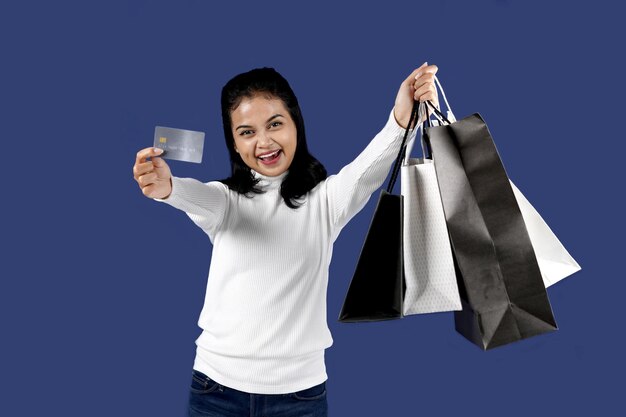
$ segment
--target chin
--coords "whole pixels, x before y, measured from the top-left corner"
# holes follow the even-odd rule
[[[286,171],[286,170],[275,171],[265,170],[258,170],[256,171],[266,176],[268,176],[272,177],[280,175]]]

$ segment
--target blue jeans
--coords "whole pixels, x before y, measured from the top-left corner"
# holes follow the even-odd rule
[[[328,417],[328,408],[325,381],[320,384],[300,391],[284,394],[256,394],[248,393],[224,386],[213,380],[203,373],[193,369],[189,396],[188,413],[189,417],[269,417],[275,416],[286,417]]]

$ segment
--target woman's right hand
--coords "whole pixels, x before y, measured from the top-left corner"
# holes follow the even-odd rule
[[[134,178],[138,183],[143,193],[146,197],[163,199],[169,197],[172,190],[171,171],[167,163],[159,156],[163,151],[159,148],[150,147],[142,149],[137,153],[135,165],[133,167],[133,174]],[[151,161],[146,161],[147,157],[151,157]]]
[[[435,107],[439,109],[439,105],[437,91],[434,80],[435,74],[438,70],[437,65],[428,65],[426,62],[411,73],[408,78],[403,81],[397,95],[394,107],[394,116],[399,125],[406,129],[412,112],[414,101],[424,102],[429,99]],[[419,125],[425,120],[424,115],[421,115],[418,120],[412,127]],[[431,115],[433,111],[428,106],[428,114]]]

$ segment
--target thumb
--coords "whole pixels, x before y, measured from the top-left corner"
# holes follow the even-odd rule
[[[154,166],[158,168],[162,167],[166,164],[164,160],[159,156],[161,156],[165,154],[165,150],[161,148],[154,148],[151,153],[151,159],[153,163]]]
[[[405,82],[412,84],[415,80],[418,73],[422,69],[429,64],[426,62],[424,62],[421,66],[417,68],[406,78]]]
[[[156,156],[152,158],[153,166],[155,168],[159,169],[164,167],[167,165],[163,158],[157,157]]]

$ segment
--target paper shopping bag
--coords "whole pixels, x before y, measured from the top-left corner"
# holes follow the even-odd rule
[[[372,321],[391,319],[402,317],[402,299],[404,291],[402,248],[402,196],[390,194],[383,188],[380,193],[378,202],[352,279],[341,310],[339,318],[339,322],[349,322]]]
[[[580,270],[580,265],[575,261],[540,215],[511,180],[509,180],[524,220],[541,272],[545,287],[548,287]],[[456,120],[441,84],[435,75],[435,80],[448,110],[446,115],[447,123],[455,122]],[[432,121],[439,125],[444,124],[444,120],[434,112],[434,116],[439,119]]]
[[[557,326],[542,278],[541,273],[528,232],[517,201],[487,125],[477,112],[470,116],[446,125],[424,128],[424,139],[431,147],[454,257],[461,280],[459,284],[463,310],[454,313],[456,330],[484,350],[556,330]]]
[[[576,262],[536,210],[512,181],[510,181],[511,186],[522,214],[541,272],[543,281],[546,288],[582,269],[580,265]]]
[[[417,120],[418,103],[415,101],[411,116],[386,190],[382,189],[380,193],[378,202],[349,287],[338,320],[342,322],[360,322],[386,320],[399,318],[403,316],[402,303],[405,289],[404,284],[404,275],[402,241],[403,223],[403,196],[391,194],[397,177],[402,159],[406,150],[406,140],[413,122]]]
[[[403,198],[403,252],[406,289],[403,304],[403,315],[462,310],[451,246],[434,165],[432,159],[424,158],[409,158],[415,139],[409,142],[401,171],[401,191]],[[425,149],[424,153],[427,157],[431,152]]]

